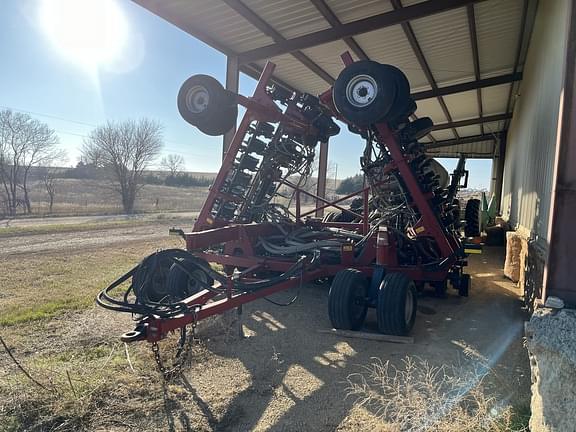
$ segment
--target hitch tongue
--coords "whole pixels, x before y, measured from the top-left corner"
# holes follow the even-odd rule
[[[146,334],[144,326],[138,326],[133,330],[122,334],[120,338],[122,342],[131,342],[143,340],[146,338]]]

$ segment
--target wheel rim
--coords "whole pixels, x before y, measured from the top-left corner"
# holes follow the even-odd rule
[[[346,97],[348,102],[354,106],[361,108],[370,105],[374,100],[378,92],[378,86],[375,80],[370,75],[359,75],[351,79],[346,88]]]
[[[186,95],[186,107],[191,113],[197,114],[205,111],[209,103],[210,97],[208,92],[205,87],[200,85],[196,85],[189,89]]]
[[[414,295],[412,289],[408,289],[406,294],[405,307],[405,321],[407,324],[411,321],[414,310]]]

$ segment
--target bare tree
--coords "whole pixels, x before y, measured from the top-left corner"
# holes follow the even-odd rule
[[[109,169],[116,183],[114,189],[120,196],[125,213],[129,214],[133,213],[136,197],[141,186],[142,173],[158,155],[162,147],[162,127],[158,122],[144,118],[137,121],[130,120],[118,123],[110,122],[96,128],[85,140],[82,152],[84,160],[103,168]]]
[[[49,213],[52,213],[55,196],[57,192],[57,181],[56,172],[50,168],[46,168],[42,173],[42,181],[49,199]]]
[[[160,163],[160,167],[164,170],[169,171],[171,176],[174,177],[178,175],[184,169],[185,165],[185,161],[183,156],[175,154],[170,154],[164,157],[163,157]]]
[[[31,213],[31,203],[29,197],[28,181],[33,167],[50,164],[63,156],[63,152],[57,148],[58,138],[54,130],[46,124],[39,121],[24,113],[17,113],[7,109],[0,112],[0,181],[7,211],[9,215],[14,216],[18,206],[22,205],[27,213]]]

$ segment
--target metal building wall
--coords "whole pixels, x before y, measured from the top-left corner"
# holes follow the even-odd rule
[[[509,220],[512,226],[530,234],[541,246],[546,247],[554,161],[559,109],[563,82],[563,71],[569,0],[540,0],[524,71],[524,77],[515,104],[513,117],[508,134],[505,161],[502,203],[502,211],[504,218]]]

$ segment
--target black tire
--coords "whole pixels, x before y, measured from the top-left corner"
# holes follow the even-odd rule
[[[329,317],[333,327],[337,329],[350,330],[359,330],[363,325],[366,315],[368,306],[366,301],[369,286],[368,281],[364,275],[360,271],[353,269],[346,269],[338,272],[335,276],[330,288],[328,305],[329,313]]]
[[[188,78],[180,88],[177,99],[178,109],[182,117],[189,123],[195,126],[206,134],[214,136],[223,134],[228,131],[235,125],[238,111],[236,102],[233,93],[226,91],[219,82],[210,76],[199,74]]]
[[[236,105],[222,112],[218,117],[215,117],[197,125],[196,126],[200,131],[207,135],[214,136],[219,136],[224,134],[233,128],[236,123],[238,112]]]
[[[387,116],[390,121],[395,122],[406,118],[416,111],[417,107],[415,101],[411,98],[410,91],[410,84],[405,74],[399,69],[393,66],[388,73],[393,76],[396,83],[397,91],[393,106]]]
[[[396,102],[396,97],[398,90],[398,76],[404,74],[393,66],[380,64],[369,60],[354,62],[345,68],[338,77],[333,87],[333,101],[336,108],[341,115],[356,126],[363,127],[383,121],[392,110]]]
[[[156,269],[152,272],[145,266],[140,265],[132,277],[132,282],[133,290],[136,296],[138,303],[143,304],[154,302],[164,303],[170,300],[166,282],[171,263],[167,260],[162,260]]]
[[[173,263],[168,273],[166,283],[167,290],[173,300],[181,300],[195,294],[203,289],[202,285],[197,281],[199,280],[206,284],[212,284],[214,280],[201,268],[209,265],[199,265],[190,260],[182,259],[179,264]],[[185,271],[182,267],[186,269]]]
[[[467,203],[465,209],[465,237],[476,237],[481,235],[481,207],[479,199],[470,199]]]
[[[393,335],[404,336],[410,332],[415,322],[417,306],[417,294],[414,282],[402,273],[390,273],[385,276],[380,285],[377,302],[377,316],[378,328],[381,333]]]
[[[403,137],[407,140],[418,140],[428,134],[433,128],[433,121],[428,117],[422,117],[410,122],[402,132]]]
[[[470,275],[468,274],[462,274],[459,281],[458,288],[459,295],[463,297],[468,297],[469,293],[470,283]]]

